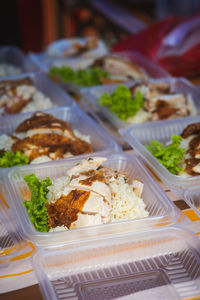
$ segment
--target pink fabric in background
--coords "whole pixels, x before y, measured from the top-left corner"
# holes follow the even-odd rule
[[[138,33],[133,35],[124,41],[118,43],[113,46],[113,51],[122,51],[131,50],[140,52],[151,60],[157,63],[167,71],[176,76],[192,76],[200,74],[200,42],[193,47],[189,49],[181,55],[172,55],[164,57],[159,57],[159,51],[162,45],[163,39],[167,35],[178,25],[185,21],[194,18],[192,17],[187,19],[179,16],[171,16],[165,20],[157,23],[150,26],[146,29]]]

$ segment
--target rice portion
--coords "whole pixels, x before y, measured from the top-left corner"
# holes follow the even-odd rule
[[[79,132],[79,130],[75,129],[73,131],[76,137],[88,143],[91,143],[91,139],[89,135],[85,135]]]
[[[43,156],[38,156],[38,157],[32,160],[30,164],[34,164],[47,162],[52,161],[51,158],[50,158],[46,155],[41,155]]]
[[[36,110],[43,110],[51,108],[55,106],[50,99],[51,98],[46,97],[44,94],[39,91],[36,91],[33,96],[32,99],[32,101],[27,104],[21,111],[22,113],[35,111]]]
[[[109,186],[111,190],[111,209],[110,214],[111,222],[116,222],[116,221],[132,219],[147,217],[149,214],[145,209],[145,204],[142,199],[142,198],[137,197],[133,190],[132,186],[125,182],[125,181],[124,177],[120,176],[119,177],[115,179],[115,181],[109,183]]]
[[[15,141],[9,136],[5,134],[1,134],[3,135],[0,135],[0,150],[11,151],[12,146]]]
[[[10,64],[1,63],[0,66],[0,76],[5,76],[19,74],[21,73],[21,69],[17,67]]]
[[[62,194],[66,195],[66,188],[70,181],[70,177],[68,176],[62,176],[64,177],[60,177],[52,181],[52,185],[48,187],[49,192],[48,192],[47,196],[47,200],[49,203],[53,203],[57,201],[56,200],[60,198]],[[68,195],[68,192],[67,193]]]

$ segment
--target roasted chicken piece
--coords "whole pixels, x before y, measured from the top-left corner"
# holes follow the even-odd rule
[[[186,154],[186,158],[184,162],[185,164],[185,173],[186,173],[192,176],[196,176],[200,174],[200,123],[192,123],[187,126],[183,131],[181,135],[183,139],[182,144],[185,149],[187,149]]]
[[[122,79],[133,79],[137,80],[139,79],[143,79],[143,80],[147,78],[147,76],[144,71],[140,69],[140,67],[136,64],[122,57],[115,55],[106,55],[96,60],[91,66],[92,67],[99,67],[104,70],[108,72],[112,75],[113,75],[113,80],[118,78],[114,76],[122,77],[120,78]]]
[[[22,139],[18,138],[14,142],[12,146],[12,151],[15,152],[19,151],[29,158],[30,162],[39,157],[40,156],[47,156],[53,160],[57,159],[64,158],[70,155],[77,155],[84,154],[92,152],[90,144],[79,138],[75,136],[71,127],[69,123],[58,119],[51,115],[40,112],[37,112],[30,118],[21,123],[16,129],[16,133],[21,134],[24,136]]]
[[[3,81],[0,82],[0,108],[4,108],[4,112],[11,114],[20,112],[23,108],[28,103],[32,100],[32,97],[36,90],[30,78],[26,78],[21,80]]]

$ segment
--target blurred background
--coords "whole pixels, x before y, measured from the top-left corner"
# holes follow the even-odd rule
[[[198,0],[137,0],[69,0],[7,0],[5,1],[0,1],[0,25],[1,31],[0,45],[14,45],[19,47],[26,52],[30,51],[39,52],[43,50],[48,44],[57,39],[76,36],[96,36],[102,38],[109,46],[126,38],[130,35],[139,31],[159,20],[162,20],[171,15],[190,16],[200,12],[200,1]]]

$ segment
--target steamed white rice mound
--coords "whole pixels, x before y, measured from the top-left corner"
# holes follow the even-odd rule
[[[7,134],[4,134],[0,135],[0,149],[4,149],[6,151],[11,151],[12,146],[14,142],[14,139],[13,139],[9,136]]]
[[[39,110],[43,110],[53,108],[51,107],[55,106],[50,99],[51,98],[46,97],[42,92],[38,91],[36,91],[33,96],[32,98],[33,100],[26,105],[21,111],[21,113],[30,112]]]
[[[17,67],[10,64],[0,63],[0,76],[4,76],[13,75],[19,74],[21,73],[21,69]]]
[[[108,184],[111,190],[111,209],[110,214],[111,222],[116,222],[116,221],[133,219],[146,217],[150,214],[146,211],[145,206],[145,204],[142,199],[142,198],[137,197],[133,190],[131,185],[125,182],[124,177],[119,176],[116,180]]]

